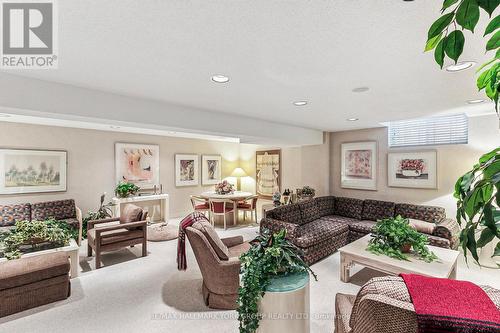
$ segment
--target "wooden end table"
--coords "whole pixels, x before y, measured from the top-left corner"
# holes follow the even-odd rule
[[[459,255],[458,251],[433,246],[429,246],[430,250],[435,253],[438,259],[430,263],[425,262],[410,254],[410,261],[399,260],[383,255],[377,255],[366,250],[368,243],[372,235],[367,235],[339,249],[340,255],[340,279],[344,282],[349,282],[350,278],[350,270],[356,263],[390,275],[398,275],[401,273],[413,273],[432,277],[456,279],[457,259]]]

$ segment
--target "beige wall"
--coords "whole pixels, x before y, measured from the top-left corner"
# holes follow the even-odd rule
[[[388,149],[388,143],[387,128],[380,128],[330,133],[330,161],[331,165],[330,174],[330,188],[333,195],[361,198],[367,198],[403,202],[418,203],[442,206],[446,208],[448,216],[456,216],[456,204],[452,194],[455,182],[460,176],[469,170],[481,155],[495,148],[500,146],[500,132],[496,115],[473,117],[469,118],[469,145],[456,145],[429,147]],[[438,153],[438,189],[418,189],[392,188],[387,186],[387,152],[429,150],[436,149]],[[371,191],[344,189],[340,187],[340,175],[341,165],[340,156],[342,143],[357,141],[378,141],[378,169],[377,173],[378,179],[377,191]]]
[[[246,170],[250,177],[242,179],[242,190],[255,192],[255,152],[260,146],[223,142],[114,132],[0,122],[0,147],[9,148],[52,149],[60,149],[68,151],[68,192],[13,195],[0,195],[0,203],[35,202],[68,198],[74,198],[83,211],[94,210],[98,204],[99,197],[102,192],[108,192],[108,199],[112,198],[114,187],[114,142],[122,142],[156,144],[160,145],[160,178],[164,192],[170,195],[170,215],[174,217],[183,215],[190,210],[189,195],[196,194],[212,189],[212,186],[182,187],[175,187],[174,176],[174,157],[175,153],[220,154],[223,159],[223,177],[227,177],[238,164]],[[306,184],[315,187],[320,195],[329,193],[328,139],[322,145],[283,149],[283,185],[292,189]]]

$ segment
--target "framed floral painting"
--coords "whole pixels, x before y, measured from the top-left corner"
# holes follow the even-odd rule
[[[437,151],[419,151],[421,152],[389,153],[388,156],[388,186],[393,187],[420,188],[433,189],[437,188]]]
[[[348,188],[366,190],[377,190],[377,142],[354,142],[352,143],[345,143],[341,145],[341,187]]]
[[[184,186],[199,186],[199,159],[198,155],[194,154],[175,154],[175,185],[179,187]]]
[[[222,160],[220,155],[202,155],[202,185],[213,185],[218,184],[221,180],[221,172]]]

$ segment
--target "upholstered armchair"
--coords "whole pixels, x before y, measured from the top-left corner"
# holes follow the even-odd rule
[[[243,241],[243,236],[238,236],[220,239],[211,224],[207,222],[196,222],[190,227],[186,228],[186,234],[193,250],[203,277],[202,291],[205,304],[211,308],[220,309],[237,309],[237,301],[238,295],[240,265],[239,256],[250,248],[250,244]]]
[[[336,311],[335,320],[335,333],[417,333],[417,320],[415,311],[409,294],[405,284],[401,277],[390,276],[374,278],[367,282],[356,295],[336,294],[335,307]],[[487,286],[480,287],[485,291],[500,310],[500,290],[495,289]]]
[[[101,252],[114,251],[128,246],[132,247],[137,244],[142,244],[142,257],[147,256],[147,223],[146,219],[147,215],[141,208],[132,204],[127,204],[118,218],[112,218],[89,221],[87,225],[88,251],[88,255],[90,258],[95,251],[95,265],[96,269],[101,268]]]

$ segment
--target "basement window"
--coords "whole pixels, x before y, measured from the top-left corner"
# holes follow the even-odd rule
[[[468,117],[464,114],[454,114],[452,115],[447,115],[399,121],[389,122],[388,131],[389,147],[427,146],[431,145],[468,144]]]

